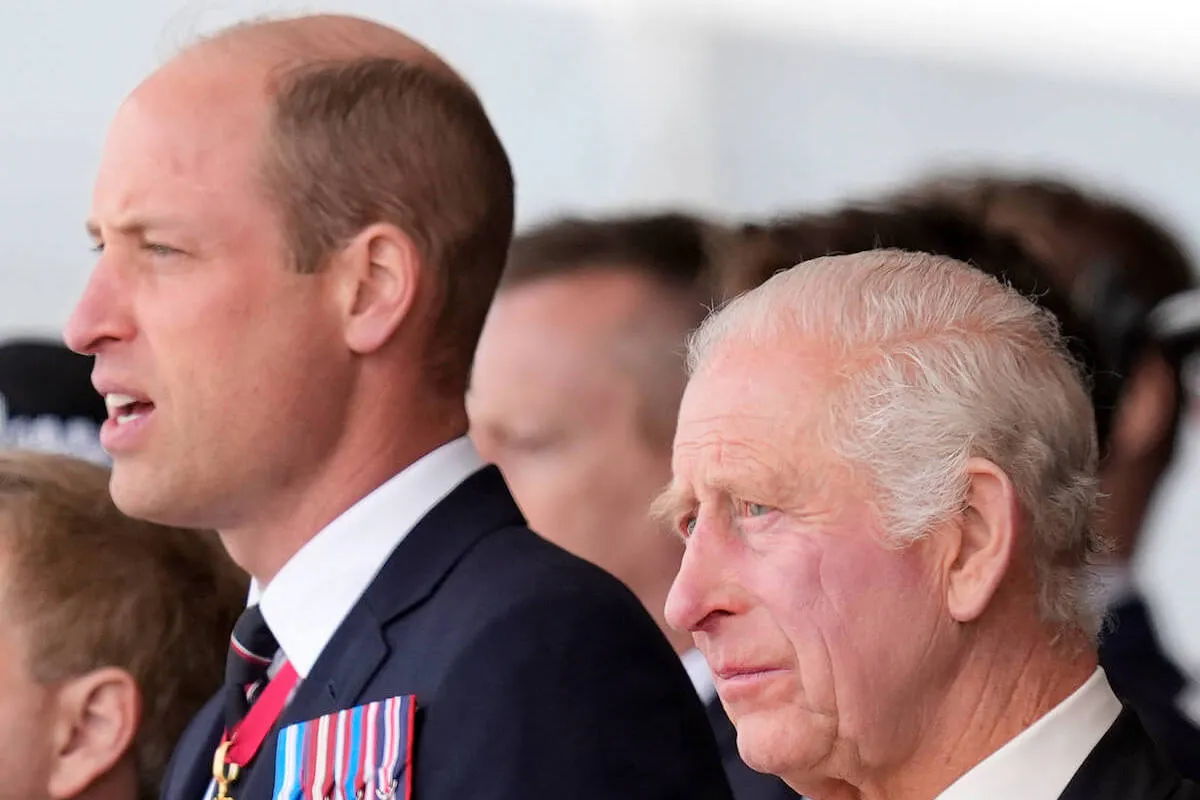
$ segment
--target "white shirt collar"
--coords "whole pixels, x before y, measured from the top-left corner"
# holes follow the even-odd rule
[[[484,464],[471,442],[463,436],[432,451],[369,493],[320,531],[295,554],[263,590],[252,580],[248,604],[259,603],[265,620],[302,680],[306,677],[331,638],[396,547],[434,506]]]
[[[695,647],[681,654],[681,660],[696,691],[702,702],[706,706],[716,698],[716,687],[710,669],[702,653]]]
[[[962,776],[938,796],[938,800],[1057,800],[1081,765],[1119,716],[1122,706],[1112,690],[1102,669],[1098,668],[1086,682],[1059,705]]]

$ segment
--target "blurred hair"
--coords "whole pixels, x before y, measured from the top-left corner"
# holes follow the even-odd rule
[[[8,562],[4,585],[31,646],[30,672],[38,683],[55,683],[105,667],[123,668],[135,679],[141,693],[142,714],[134,746],[140,800],[156,799],[169,757],[189,720],[221,685],[229,634],[244,604],[247,579],[228,557],[214,534],[162,526],[125,517],[110,500],[106,468],[65,456],[0,450],[0,549]]]
[[[788,341],[829,347],[838,363],[854,363],[854,370],[831,372],[831,401],[819,437],[871,484],[877,513],[889,538],[897,544],[912,542],[965,509],[969,486],[965,463],[971,457],[987,458],[1004,471],[1011,481],[1030,528],[1027,542],[1039,588],[1038,607],[1047,623],[1075,627],[1094,636],[1100,625],[1094,601],[1092,561],[1102,544],[1092,526],[1096,500],[1097,444],[1090,399],[1053,315],[981,271],[949,258],[890,249],[809,261],[779,273],[710,317],[690,339],[689,372],[699,372],[728,341],[744,345],[785,347]]]
[[[1038,176],[1007,176],[980,172],[942,175],[902,190],[898,196],[909,202],[950,206],[974,219],[990,231],[1013,237],[1042,263],[1058,291],[1072,300],[1074,312],[1090,326],[1092,338],[1104,344],[1113,338],[1114,310],[1105,306],[1096,290],[1103,272],[1113,271],[1122,291],[1148,309],[1172,295],[1196,287],[1196,275],[1181,243],[1162,223],[1128,201],[1077,187],[1062,180]],[[1167,434],[1154,456],[1160,472],[1171,462],[1186,397],[1182,377],[1184,352],[1151,346],[1171,367],[1174,378],[1176,403]],[[1106,368],[1114,374],[1114,405],[1133,366],[1116,357]],[[1138,348],[1148,344],[1139,340]]]
[[[504,292],[536,281],[598,272],[631,273],[646,279],[650,290],[647,304],[624,322],[621,341],[614,343],[614,355],[630,372],[641,395],[639,421],[648,440],[658,446],[670,446],[686,377],[684,367],[685,338],[699,324],[716,299],[714,280],[730,250],[730,233],[716,224],[685,213],[669,212],[595,218],[567,217],[549,221],[515,237],[500,288]]]

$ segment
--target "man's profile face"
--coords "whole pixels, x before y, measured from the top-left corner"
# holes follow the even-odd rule
[[[93,383],[110,400],[110,418],[102,430],[103,443],[113,458],[112,494],[118,505],[130,515],[191,527],[236,525],[262,495],[288,486],[335,434],[312,422],[340,400],[327,366],[338,361],[338,338],[322,278],[292,272],[279,218],[260,177],[268,108],[252,67],[199,54],[183,55],[145,82],[121,107],[109,132],[97,178],[88,225],[98,253],[90,281],[69,323],[66,338],[71,348],[96,354]]]
[[[622,326],[649,297],[649,282],[632,272],[596,271],[537,279],[500,292],[487,321],[475,361],[468,401],[473,437],[482,454],[501,468],[532,528],[560,546],[603,567],[638,591],[646,565],[646,548],[675,547],[649,518],[649,502],[669,478],[669,451],[651,444],[643,427],[642,394],[630,369],[621,363]]]
[[[683,563],[667,602],[667,620],[674,628],[689,629],[714,672],[717,691],[737,730],[740,754],[752,767],[804,784],[814,773],[858,766],[905,750],[920,732],[922,684],[941,633],[938,597],[925,549],[919,544],[903,550],[886,545],[871,502],[871,490],[828,446],[822,433],[829,404],[837,401],[829,380],[836,366],[822,347],[784,349],[778,342],[757,347],[727,343],[690,381],[682,403],[673,459],[674,479],[664,503],[686,543]]]

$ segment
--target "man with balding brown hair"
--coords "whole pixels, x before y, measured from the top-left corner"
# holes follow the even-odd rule
[[[478,99],[462,79],[423,46],[385,26],[352,17],[315,16],[240,26],[187,49],[143,82],[123,104],[112,126],[98,175],[89,224],[100,258],[66,332],[69,345],[97,357],[93,379],[111,411],[101,436],[113,459],[112,497],[131,516],[218,530],[229,552],[254,578],[249,606],[235,628],[223,693],[201,712],[182,741],[164,786],[165,800],[213,798],[491,800],[729,797],[712,736],[682,666],[636,598],[609,576],[528,531],[498,470],[484,464],[468,439],[464,392],[476,343],[502,270],[513,224],[513,183],[507,156]]]
[[[37,800],[151,800],[156,796],[170,753],[189,719],[220,683],[228,628],[237,617],[245,590],[245,575],[232,564],[211,532],[181,530],[130,519],[114,506],[107,492],[108,470],[80,459],[54,454],[9,450],[0,452],[0,764],[5,775],[5,796]]]

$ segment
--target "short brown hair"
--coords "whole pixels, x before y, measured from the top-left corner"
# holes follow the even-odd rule
[[[5,590],[10,593],[24,629],[32,631],[29,670],[36,681],[50,684],[105,667],[124,668],[135,680],[142,696],[142,716],[134,746],[138,773],[138,795],[141,800],[155,799],[169,756],[189,720],[222,683],[228,636],[244,604],[247,578],[228,558],[214,534],[166,527],[125,517],[110,500],[107,469],[69,457],[0,450],[0,546],[11,560]]]
[[[660,285],[700,296],[711,295],[710,286],[728,234],[717,225],[690,214],[675,211],[607,217],[563,217],[546,222],[521,233],[513,241],[502,280],[505,288],[536,280],[585,270],[618,269],[634,271],[644,275]]]
[[[434,385],[452,395],[465,391],[474,352],[503,267],[513,228],[514,184],[508,157],[478,98],[465,83],[443,70],[396,58],[369,58],[321,61],[282,71],[272,79],[272,112],[264,167],[267,187],[280,208],[295,267],[301,272],[314,272],[364,227],[381,222],[393,224],[410,236],[435,283],[438,313],[430,331],[426,365]]]

